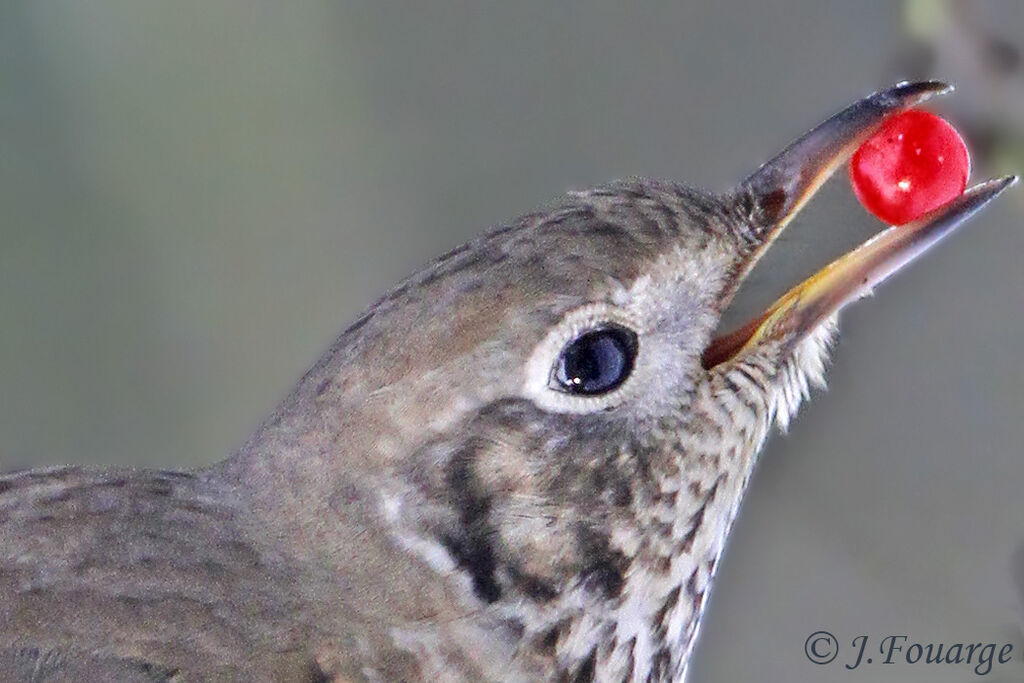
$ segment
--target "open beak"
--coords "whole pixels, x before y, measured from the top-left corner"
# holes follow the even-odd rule
[[[890,227],[822,269],[783,295],[762,314],[734,331],[713,340],[704,352],[703,364],[706,369],[721,364],[771,339],[795,345],[843,306],[868,294],[874,287],[925,252],[1017,180],[1014,175],[976,185],[957,198],[906,225]],[[797,140],[742,183],[735,193],[750,213],[749,234],[745,236],[754,246],[738,277],[737,286],[786,225],[840,165],[891,115],[916,105],[934,95],[949,92],[952,88],[938,81],[898,85],[854,103]]]

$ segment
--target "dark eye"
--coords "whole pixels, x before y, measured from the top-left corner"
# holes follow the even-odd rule
[[[584,333],[568,344],[562,351],[555,365],[553,378],[559,389],[568,393],[582,395],[593,395],[607,392],[621,385],[633,369],[637,348],[637,337],[632,331],[618,326],[607,326]]]

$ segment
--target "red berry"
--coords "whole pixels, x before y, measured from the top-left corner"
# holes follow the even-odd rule
[[[857,149],[850,161],[850,177],[855,194],[864,207],[883,221],[895,225],[905,224],[963,194],[970,169],[970,160],[965,142],[953,126],[935,114],[918,110],[908,110],[887,120],[878,132]]]

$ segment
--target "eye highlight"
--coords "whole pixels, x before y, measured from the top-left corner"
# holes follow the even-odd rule
[[[553,388],[566,393],[577,395],[592,396],[606,393],[618,387],[626,380],[633,368],[638,346],[636,334],[629,329],[616,325],[606,325],[583,333],[566,345],[559,355],[552,372]]]

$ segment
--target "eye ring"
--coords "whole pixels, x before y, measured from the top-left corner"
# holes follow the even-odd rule
[[[588,414],[615,408],[629,399],[638,388],[637,378],[640,374],[642,359],[640,339],[646,331],[643,321],[628,309],[608,302],[600,301],[588,303],[563,313],[560,318],[533,349],[524,368],[521,395],[545,410],[555,413]],[[583,394],[566,392],[558,382],[555,374],[559,358],[567,346],[587,332],[611,327],[621,328],[638,337],[630,372],[619,386],[598,394]]]
[[[638,349],[638,339],[636,333],[620,324],[605,323],[587,329],[567,343],[560,352],[551,371],[549,386],[558,391],[571,395],[591,397],[607,394],[618,388],[626,381],[633,370]]]

